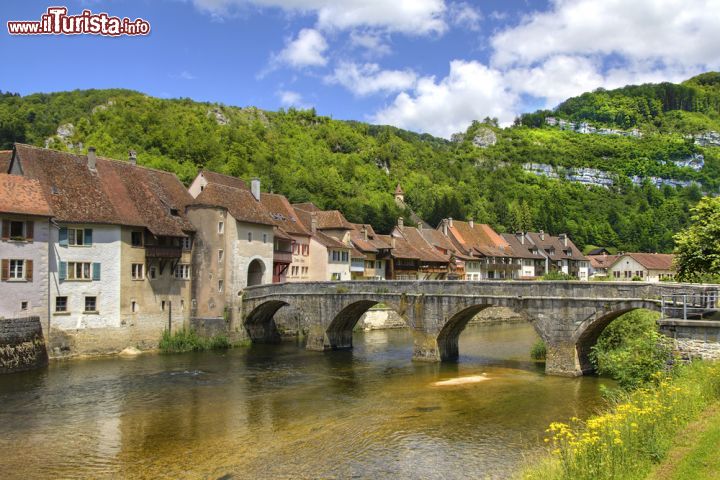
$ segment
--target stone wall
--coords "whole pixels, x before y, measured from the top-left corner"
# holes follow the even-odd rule
[[[661,320],[659,323],[661,332],[674,340],[675,348],[682,358],[686,360],[694,359],[698,358],[703,359],[720,359],[720,321],[671,320]]]
[[[49,363],[39,316],[30,317],[11,319],[0,319],[0,374],[17,372],[45,367]]]

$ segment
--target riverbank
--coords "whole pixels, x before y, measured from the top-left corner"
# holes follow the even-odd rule
[[[718,456],[718,445],[720,445],[720,402],[714,404],[703,412],[698,419],[687,426],[684,430],[675,440],[665,460],[648,475],[647,480],[707,480],[720,478],[720,456]]]
[[[590,418],[584,421],[574,417],[567,423],[553,422],[546,431],[544,442],[548,445],[547,454],[522,472],[519,477],[526,479],[558,480],[635,479],[645,478],[651,471],[654,465],[666,457],[677,435],[689,424],[700,416],[704,410],[720,400],[720,363],[699,361],[676,367],[672,375],[658,374],[653,385],[624,394],[619,401],[602,414]]]

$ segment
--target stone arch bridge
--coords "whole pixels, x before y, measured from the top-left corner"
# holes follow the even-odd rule
[[[352,348],[352,329],[362,315],[375,304],[382,303],[395,310],[412,330],[414,337],[413,360],[432,361],[454,360],[458,357],[458,337],[472,317],[485,308],[496,306],[508,307],[525,315],[547,346],[546,373],[556,375],[577,376],[593,370],[587,354],[608,323],[624,313],[640,308],[658,311],[664,310],[668,298],[683,299],[694,298],[706,309],[717,308],[718,286],[675,284],[652,284],[636,282],[615,282],[485,281],[477,282],[427,281],[354,281],[350,282],[318,282],[275,284],[251,287],[244,290],[241,309],[242,325],[254,342],[267,342],[277,340],[278,336],[273,317],[282,307],[291,306],[305,317],[309,329],[307,349],[323,350]],[[674,303],[674,309],[664,311],[680,311],[679,303]]]

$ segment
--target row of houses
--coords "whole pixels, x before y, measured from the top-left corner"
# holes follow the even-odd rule
[[[624,281],[632,280],[650,282],[669,281],[674,278],[674,255],[670,254],[648,253],[622,253],[613,255],[605,249],[601,248],[589,252],[588,257],[590,261],[590,278],[606,278],[611,280]]]
[[[133,152],[127,162],[100,157],[92,148],[84,156],[18,144],[10,151],[0,152],[0,216],[3,222],[0,249],[4,295],[0,296],[0,317],[40,316],[53,355],[116,351],[129,345],[153,347],[163,329],[189,325],[194,321],[221,321],[229,330],[238,329],[243,290],[248,286],[274,282],[376,280],[431,280],[533,279],[555,270],[588,280],[589,262],[566,235],[552,236],[541,231],[499,235],[489,225],[447,218],[436,228],[429,228],[418,218],[413,218],[415,226],[405,226],[402,217],[389,235],[377,234],[371,225],[351,223],[338,210],[323,210],[311,203],[293,204],[283,195],[262,192],[259,180],[246,181],[208,171],[200,172],[188,189],[173,174],[137,165]],[[395,194],[402,200],[403,190],[398,186]]]

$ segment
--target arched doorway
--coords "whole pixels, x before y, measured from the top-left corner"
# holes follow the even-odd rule
[[[263,262],[259,259],[255,259],[251,261],[248,270],[247,286],[261,285],[263,283],[263,279],[265,271],[265,266]]]

